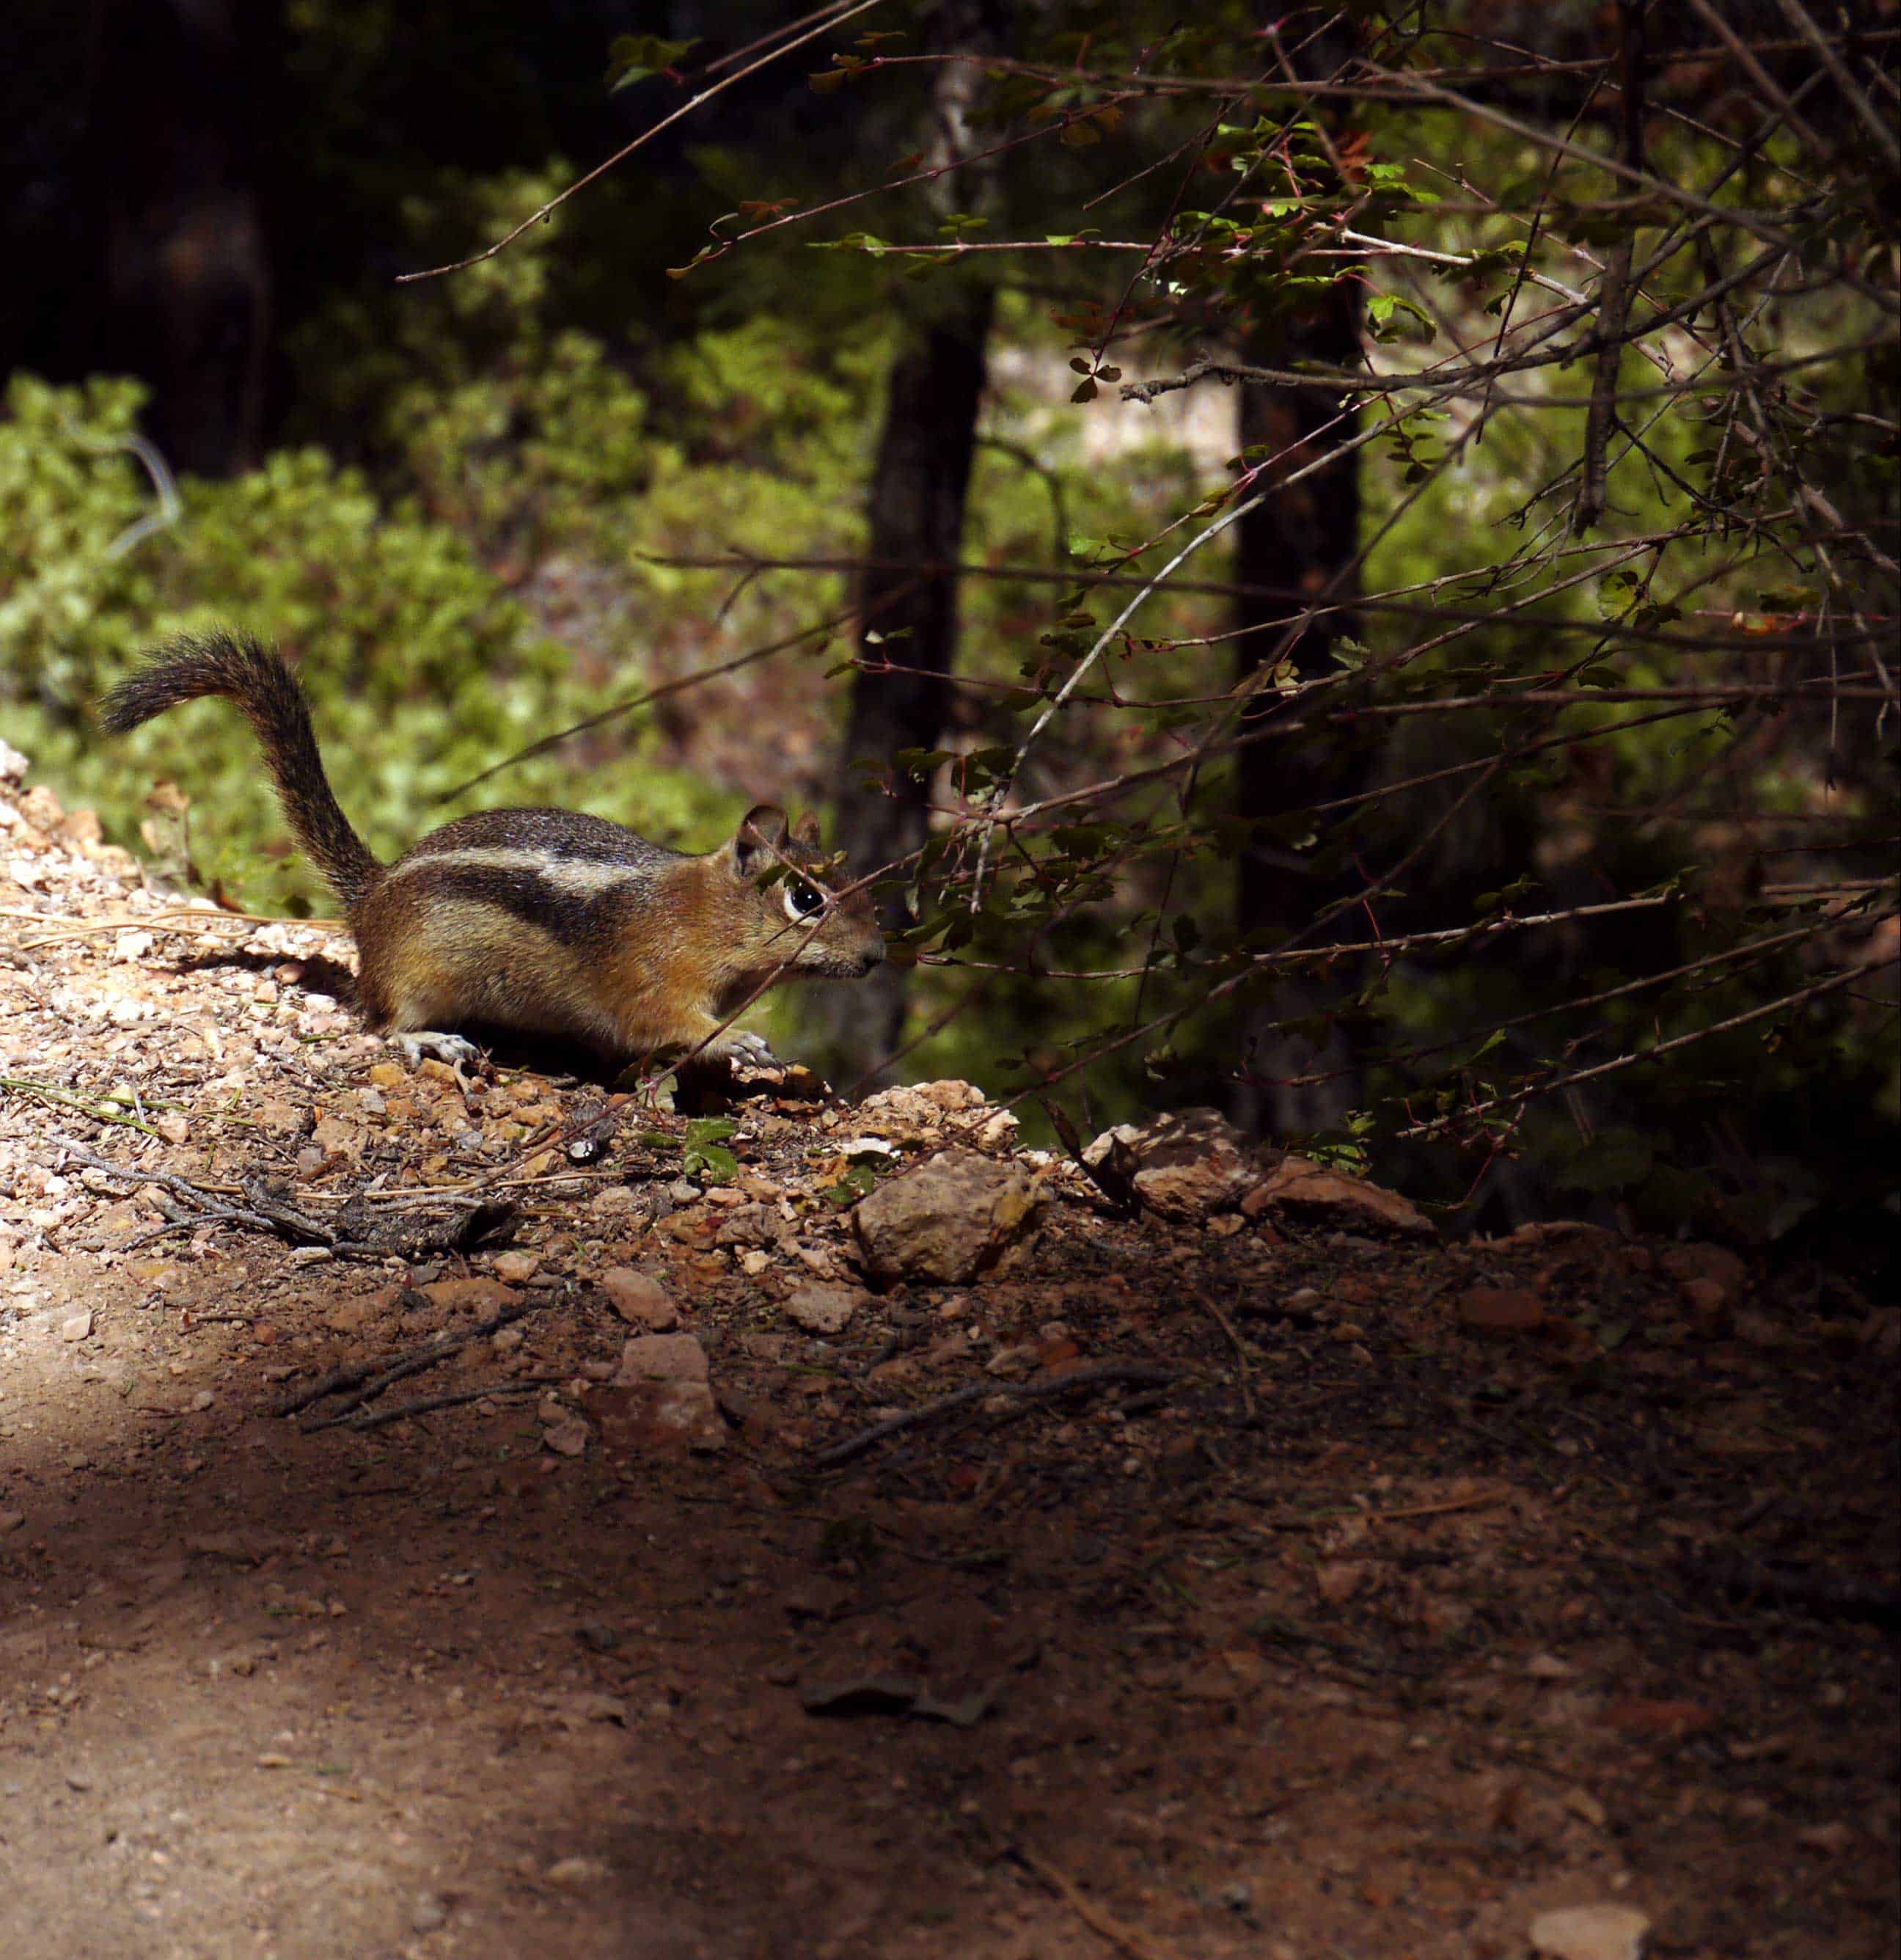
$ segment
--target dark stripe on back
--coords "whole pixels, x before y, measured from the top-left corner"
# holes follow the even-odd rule
[[[580,950],[603,949],[640,896],[634,886],[589,896],[565,891],[531,869],[449,864],[420,868],[405,879],[405,886],[424,886],[433,894],[491,906],[545,931],[561,944]]]
[[[656,867],[676,861],[684,854],[656,844],[624,826],[593,816],[554,809],[507,809],[473,813],[456,820],[421,839],[404,854],[409,859],[471,849],[510,849],[530,851],[556,859]]]

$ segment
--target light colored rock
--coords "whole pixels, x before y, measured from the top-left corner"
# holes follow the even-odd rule
[[[544,1446],[556,1455],[576,1458],[584,1453],[591,1433],[587,1421],[577,1412],[557,1402],[544,1406],[540,1414]]]
[[[1544,1960],[1642,1960],[1642,1944],[1651,1923],[1646,1915],[1632,1907],[1614,1904],[1597,1904],[1541,1912],[1532,1922],[1528,1932],[1534,1951]]]
[[[1358,1230],[1381,1229],[1419,1236],[1435,1236],[1435,1227],[1406,1198],[1361,1179],[1327,1169],[1304,1158],[1286,1157],[1266,1179],[1262,1188],[1266,1206],[1292,1213],[1323,1215]]]
[[[869,1297],[859,1287],[810,1282],[798,1287],[784,1303],[784,1310],[788,1318],[806,1332],[816,1335],[833,1335],[841,1332]]]
[[[714,1451],[724,1448],[726,1432],[710,1390],[708,1357],[698,1338],[685,1333],[657,1333],[630,1338],[623,1347],[620,1368],[598,1410],[602,1437],[610,1452]]]
[[[548,1866],[545,1876],[548,1884],[569,1889],[578,1889],[603,1882],[610,1875],[608,1866],[599,1860],[577,1856],[558,1860]]]
[[[1139,1125],[1123,1125],[1096,1138],[1082,1152],[1086,1164],[1127,1182],[1141,1202],[1163,1217],[1181,1222],[1196,1222],[1236,1205],[1247,1192],[1262,1182],[1262,1168],[1252,1142],[1213,1109],[1197,1109],[1165,1113]]]
[[[1006,1146],[1019,1128],[1014,1115],[990,1106],[981,1090],[966,1081],[952,1078],[879,1090],[865,1099],[854,1115],[854,1121],[879,1138],[902,1144],[953,1138],[991,1148]]]
[[[519,1293],[496,1280],[485,1278],[436,1281],[417,1289],[435,1308],[447,1312],[487,1317],[519,1302]]]
[[[541,1264],[539,1255],[523,1250],[511,1250],[496,1255],[493,1262],[496,1278],[507,1285],[520,1285],[534,1276]]]
[[[721,1220],[715,1236],[715,1244],[724,1246],[760,1248],[775,1245],[790,1229],[778,1214],[776,1206],[760,1203],[742,1203]]]
[[[615,1386],[626,1386],[647,1381],[707,1382],[710,1378],[709,1363],[704,1348],[698,1338],[686,1333],[661,1333],[632,1338],[625,1343]]]
[[[1032,1230],[1044,1195],[1041,1182],[1012,1163],[996,1162],[969,1150],[953,1147],[872,1191],[855,1208],[854,1223],[869,1271],[882,1283],[907,1279],[930,1283],[962,1284],[990,1267]]]
[[[75,1343],[88,1338],[93,1332],[94,1316],[91,1309],[84,1309],[68,1317],[62,1324],[59,1330],[62,1339],[68,1343]]]
[[[650,1276],[632,1268],[618,1267],[604,1271],[600,1278],[600,1287],[611,1308],[624,1322],[662,1333],[676,1327],[680,1318],[676,1304],[664,1287]]]

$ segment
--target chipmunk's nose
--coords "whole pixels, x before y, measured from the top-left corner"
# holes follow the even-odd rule
[[[860,975],[868,974],[886,960],[886,949],[884,941],[880,937],[868,946],[861,954]]]

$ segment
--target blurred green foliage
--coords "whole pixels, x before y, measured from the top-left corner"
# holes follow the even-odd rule
[[[172,778],[199,807],[193,835],[202,870],[237,900],[262,908],[332,910],[307,867],[282,856],[284,829],[247,727],[221,703],[195,704],[110,745],[97,738],[91,703],[145,650],[176,633],[234,622],[276,643],[295,661],[309,690],[343,801],[374,849],[386,855],[446,816],[437,799],[501,755],[605,705],[603,689],[578,680],[566,655],[453,527],[423,517],[412,501],[389,503],[316,450],[280,452],[257,470],[224,483],[183,482],[176,520],[125,545],[154,493],[130,447],[139,399],[132,384],[103,380],[63,391],[20,376],[10,384],[0,434],[0,679],[9,735],[64,797],[97,808],[116,838],[136,844],[140,803],[154,777]],[[588,806],[667,838],[717,823],[723,800],[678,773],[654,768],[590,779]],[[557,756],[518,769],[498,801],[558,800],[575,786]]]

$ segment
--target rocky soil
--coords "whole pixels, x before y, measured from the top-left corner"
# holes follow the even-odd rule
[[[1100,1138],[1075,1162],[1016,1148],[1013,1118],[966,1084],[939,1082],[844,1107],[800,1071],[755,1078],[694,1114],[651,1107],[531,1055],[468,1074],[399,1062],[352,1018],[348,942],[320,927],[244,921],[149,889],[91,819],[14,781],[0,796],[0,1949],[18,1960],[225,1956],[790,1960],[1870,1960],[1896,1940],[1897,1308],[1840,1273],[1562,1225],[1448,1245],[1402,1199],[1187,1118]]]

